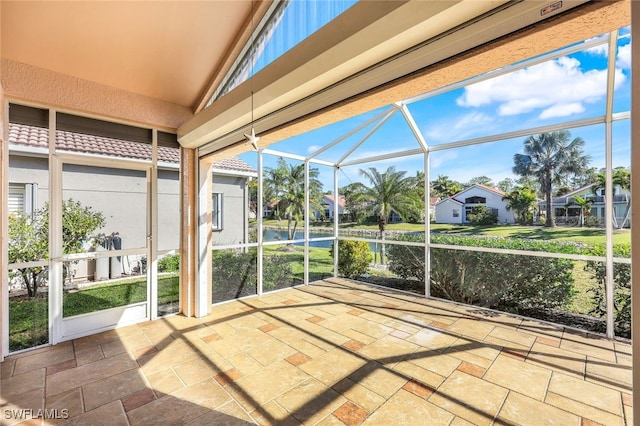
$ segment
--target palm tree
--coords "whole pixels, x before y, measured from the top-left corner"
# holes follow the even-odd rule
[[[533,216],[533,211],[535,208],[537,200],[537,196],[534,190],[526,186],[523,187],[517,186],[510,192],[505,195],[502,199],[508,201],[506,208],[508,210],[513,210],[519,224],[524,225],[531,223]]]
[[[372,186],[359,195],[368,202],[370,211],[377,216],[377,220],[380,233],[381,240],[385,240],[385,232],[388,219],[393,211],[394,211],[404,219],[409,214],[416,209],[416,206],[420,204],[420,199],[412,188],[412,180],[405,177],[406,172],[402,171],[396,171],[395,166],[390,166],[384,173],[380,173],[374,166],[366,170],[362,169],[359,171],[362,176],[366,177]],[[381,263],[384,264],[385,260],[385,246],[383,241],[381,248]]]
[[[626,168],[622,167],[618,167],[613,170],[612,181],[614,188],[617,186],[623,190],[629,190],[631,186],[631,172]],[[615,213],[612,216],[612,220],[615,227],[622,229],[628,220],[630,215],[630,200],[628,199],[622,223],[618,223]],[[596,177],[596,182],[592,189],[593,193],[596,194],[598,189],[602,189],[606,188],[606,173],[599,173]],[[603,199],[606,200],[606,195],[603,191]]]
[[[349,214],[349,215],[354,222],[359,223],[365,219],[366,215],[366,204],[359,195],[365,191],[366,191],[366,186],[360,182],[353,182],[339,189],[339,194],[345,198],[345,209]]]
[[[579,226],[582,227],[584,226],[584,218],[585,214],[588,214],[591,208],[591,204],[593,203],[593,200],[589,198],[583,197],[576,195],[572,196],[573,201],[571,204],[579,205],[580,209]]]
[[[305,204],[304,164],[296,165],[288,164],[283,158],[279,158],[277,168],[265,168],[265,198],[274,204],[279,215],[284,215],[287,219],[287,233],[289,241],[294,239],[297,227],[299,221],[303,219]],[[322,197],[322,184],[318,179],[319,172],[317,168],[309,169],[309,180],[310,210],[324,211],[320,201]]]
[[[443,175],[438,175],[437,179],[431,182],[432,196],[437,196],[442,198],[446,198],[450,197],[459,192],[463,189],[462,185],[458,182],[454,181],[447,176]]]
[[[513,172],[522,176],[535,177],[545,198],[546,204],[546,226],[551,227],[555,226],[552,207],[552,193],[554,185],[562,184],[568,175],[579,173],[587,167],[590,158],[583,153],[584,141],[580,136],[570,140],[571,136],[570,132],[566,130],[552,132],[529,136],[524,142],[524,154],[515,154]]]
[[[483,185],[489,187],[495,187],[493,180],[489,177],[483,175],[481,176],[475,177],[469,180],[464,186],[467,187],[473,186],[475,184]]]

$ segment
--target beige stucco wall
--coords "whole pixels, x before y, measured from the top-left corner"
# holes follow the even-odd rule
[[[2,58],[1,64],[0,82],[4,89],[6,97],[15,100],[44,105],[72,112],[136,124],[174,132],[183,122],[193,116],[192,111],[186,107],[128,92],[89,81]]]

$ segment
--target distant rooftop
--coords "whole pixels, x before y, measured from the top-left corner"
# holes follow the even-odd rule
[[[150,160],[152,156],[152,147],[148,144],[67,131],[57,130],[56,133],[58,149],[75,152],[112,156],[124,158]],[[48,136],[49,130],[46,128],[14,123],[9,123],[9,144],[17,145],[48,149]],[[252,167],[242,160],[236,157],[232,157],[212,164],[214,168],[246,172],[257,172]],[[180,148],[158,146],[158,160],[167,163],[180,164]]]

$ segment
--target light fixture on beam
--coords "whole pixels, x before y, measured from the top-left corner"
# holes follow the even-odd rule
[[[253,117],[252,120],[251,133],[249,134],[244,133],[244,135],[249,141],[252,145],[253,149],[257,151],[258,149],[258,142],[261,138],[255,135],[255,130],[253,126]]]

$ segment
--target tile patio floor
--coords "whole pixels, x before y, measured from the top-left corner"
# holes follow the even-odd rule
[[[326,425],[465,425],[469,424],[568,425],[631,425],[631,350],[629,344],[589,338],[555,326],[405,294],[336,279],[216,306],[208,317],[197,319],[177,316],[119,329],[10,357],[1,364],[2,381],[0,391],[3,411],[0,422],[14,424],[5,411],[12,408],[55,409],[60,417],[66,408],[70,417],[59,424],[78,425],[181,425],[315,424]],[[39,420],[24,424],[55,423]]]

